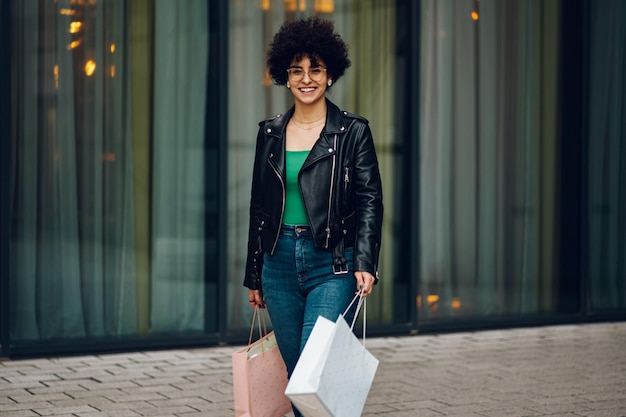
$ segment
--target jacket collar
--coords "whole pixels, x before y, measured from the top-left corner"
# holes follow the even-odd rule
[[[346,123],[344,119],[343,114],[335,104],[330,101],[331,100],[326,99],[327,107],[327,118],[326,122],[325,131],[327,135],[341,134],[346,132]]]
[[[326,123],[323,132],[328,137],[347,132],[346,131],[346,122],[343,116],[345,116],[334,103],[327,99],[326,98],[327,110]],[[295,111],[295,106],[293,106],[284,114],[280,114],[266,122],[264,131],[267,135],[276,137],[277,139],[284,138],[286,126]]]

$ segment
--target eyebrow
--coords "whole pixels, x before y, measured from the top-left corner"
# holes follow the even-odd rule
[[[288,69],[303,69],[303,66],[293,65],[287,68]],[[324,66],[320,64],[316,65],[311,65],[310,68],[323,68]]]

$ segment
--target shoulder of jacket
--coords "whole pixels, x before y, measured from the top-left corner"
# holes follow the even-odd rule
[[[369,121],[364,117],[360,115],[348,112],[348,111],[341,110],[341,115],[342,113],[343,117],[354,119],[364,122],[365,124],[369,124]]]
[[[276,120],[282,116],[284,115],[282,114],[277,114],[269,118],[263,120],[258,123],[258,124],[260,127],[265,125],[266,124]]]

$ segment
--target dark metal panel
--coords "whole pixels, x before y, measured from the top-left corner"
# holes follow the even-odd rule
[[[421,39],[420,35],[421,23],[420,2],[409,1],[410,7],[409,19],[411,30],[410,59],[411,76],[409,97],[414,98],[409,100],[409,114],[406,123],[412,125],[416,138],[406,135],[405,140],[410,141],[412,145],[408,153],[410,160],[408,164],[412,181],[411,189],[412,189],[411,205],[408,219],[412,218],[410,248],[411,254],[419,254],[420,243],[419,239],[420,221],[420,165],[412,162],[420,161],[420,147],[421,139],[419,135],[420,130],[419,121],[419,100],[414,99],[420,96],[420,47]],[[410,271],[412,276],[411,293],[413,297],[411,305],[413,329],[417,332],[419,320],[417,306],[415,298],[419,292],[419,273],[421,265],[421,259],[419,255],[409,257],[412,263]],[[414,121],[418,121],[417,126],[413,125]]]
[[[584,175],[582,170],[583,162],[582,152],[584,140],[584,104],[585,96],[582,88],[585,74],[585,49],[589,47],[585,44],[584,17],[584,5],[587,0],[569,0],[561,6],[561,41],[560,100],[561,104],[560,133],[561,142],[560,185],[561,190],[560,197],[560,285],[561,291],[560,296],[561,304],[559,309],[561,313],[581,313],[585,311],[586,274],[581,273],[583,264],[582,258],[585,252],[582,248],[584,240],[582,232],[584,199],[583,190]]]
[[[0,62],[4,63],[0,67],[0,357],[9,355],[10,336],[9,256],[10,220],[10,182],[9,184],[11,145],[11,65],[6,64],[11,62],[11,21],[10,17],[11,1],[1,1],[0,6]]]
[[[396,259],[397,266],[394,272],[403,275],[394,278],[400,282],[394,282],[398,289],[394,294],[395,303],[404,306],[406,311],[396,312],[398,316],[403,313],[407,315],[409,332],[416,333],[419,324],[416,298],[419,292],[420,250],[420,168],[419,105],[420,89],[420,2],[409,0],[398,0],[397,5],[396,26],[398,43],[396,52],[403,57],[397,62],[403,62],[397,69],[397,77],[404,81],[398,84],[402,86],[396,93],[398,113],[399,136],[404,140],[400,145],[404,151],[402,165],[401,181],[407,181],[402,185],[410,190],[409,197],[401,199],[401,218],[406,220],[405,230],[394,230],[394,233],[401,233],[402,238]]]
[[[227,294],[228,281],[227,270],[227,160],[228,142],[227,137],[228,54],[228,1],[222,0],[209,3],[209,58],[207,79],[206,145],[205,184],[207,184],[207,211],[206,226],[207,246],[212,247],[212,252],[208,253],[206,273],[206,287],[205,320],[207,324],[216,323],[221,342],[228,340],[227,315],[228,311]]]

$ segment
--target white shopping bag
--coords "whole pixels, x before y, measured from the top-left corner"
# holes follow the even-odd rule
[[[356,337],[341,314],[335,323],[320,316],[317,320],[287,386],[285,393],[305,417],[357,417],[361,414],[376,372],[379,362]],[[358,313],[362,299],[360,299],[355,318]]]

